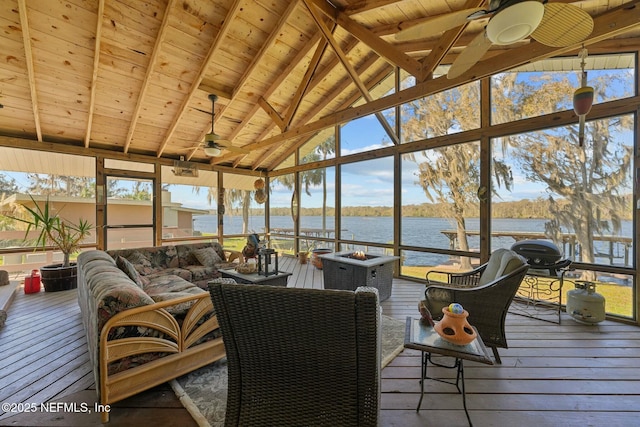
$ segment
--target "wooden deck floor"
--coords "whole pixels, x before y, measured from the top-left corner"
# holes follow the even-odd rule
[[[564,315],[560,325],[515,315],[508,315],[507,326],[510,349],[500,349],[503,365],[490,366],[471,363],[465,364],[468,407],[474,426],[637,426],[640,413],[640,328],[608,321],[595,325],[582,325]],[[92,410],[96,397],[75,291],[27,295],[19,292],[9,310],[7,324],[0,332],[0,403],[37,403],[55,401],[67,404],[88,404]],[[406,350],[382,371],[381,425],[402,427],[446,425],[451,427],[467,425],[460,396],[453,386],[429,380],[425,386],[428,393],[418,414],[415,409],[419,396],[420,355],[418,351]],[[195,426],[194,422],[178,401],[169,386],[165,384],[114,405],[111,414],[111,426]],[[0,425],[25,426],[100,426],[99,417],[96,413],[71,413],[61,406],[58,413],[29,413],[13,414],[0,411]],[[424,286],[409,281],[395,280],[391,298],[382,303],[385,314],[402,319],[417,315],[416,305]],[[294,272],[288,284],[300,287],[322,288],[322,273],[309,264],[301,266],[292,259],[283,258],[281,269]],[[430,373],[451,378],[453,372],[436,369]]]

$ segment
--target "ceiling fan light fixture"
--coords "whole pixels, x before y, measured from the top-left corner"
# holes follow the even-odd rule
[[[210,157],[216,157],[220,155],[221,154],[221,150],[217,147],[213,146],[208,146],[203,148],[203,150],[206,155]]]
[[[486,34],[488,38],[493,44],[500,45],[507,45],[521,40],[529,36],[538,26],[542,20],[545,9],[543,4],[538,1],[524,1],[505,8],[492,17],[486,27]]]

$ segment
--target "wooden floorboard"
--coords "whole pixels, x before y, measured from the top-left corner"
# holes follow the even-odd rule
[[[475,426],[637,426],[640,413],[640,327],[608,321],[595,325],[580,324],[562,313],[562,323],[556,324],[513,314],[507,316],[508,349],[500,349],[503,364],[494,366],[465,362],[465,371],[468,409]],[[0,332],[0,402],[17,403],[36,403],[56,401],[68,404],[86,404],[92,409],[96,400],[95,385],[89,361],[75,290],[27,295],[20,289],[9,308],[7,324]],[[399,426],[404,427],[445,425],[451,427],[468,425],[463,410],[461,397],[454,386],[435,381],[425,381],[426,394],[419,412],[415,410],[419,398],[420,352],[406,349],[382,371],[381,426]],[[111,414],[111,426],[196,426],[167,383],[155,388],[115,404]],[[0,425],[41,426],[100,426],[98,413],[72,413],[64,410],[57,413],[42,412],[15,414],[0,412]],[[408,316],[417,317],[417,301],[422,297],[423,285],[411,281],[394,279],[392,296],[381,304],[384,314],[404,320]],[[292,272],[288,286],[322,289],[322,272],[309,263],[301,266],[296,258],[282,257],[279,261],[281,270]],[[430,367],[430,375],[452,380],[454,371]]]

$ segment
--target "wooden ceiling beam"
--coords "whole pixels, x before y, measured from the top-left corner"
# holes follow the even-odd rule
[[[168,144],[182,117],[188,109],[189,103],[191,99],[199,89],[199,86],[203,79],[206,71],[220,45],[233,25],[235,16],[239,13],[242,8],[242,0],[235,0],[223,22],[222,26],[211,45],[207,55],[202,63],[194,82],[193,81],[189,92],[185,96],[179,109],[177,114],[172,121],[164,137],[161,145],[157,152],[156,156],[160,157]]]
[[[132,138],[137,126],[138,120],[141,115],[142,106],[147,94],[151,81],[151,77],[155,71],[158,63],[162,44],[163,44],[167,33],[169,17],[172,9],[178,0],[170,0],[167,5],[160,28],[158,32],[142,85],[136,101],[136,105],[132,114],[123,148],[123,153],[128,153],[131,145]]]
[[[303,145],[308,142],[310,138],[308,136],[304,136],[289,146],[285,152],[277,158],[273,160],[267,170],[272,170],[273,166],[277,166],[281,163]],[[395,69],[390,65],[379,72],[367,82],[367,86],[370,88],[374,87],[387,77]],[[361,97],[357,94],[354,94],[342,103],[340,107],[341,109],[347,108],[355,103]],[[342,91],[338,88],[332,92],[328,98],[332,99]]]
[[[278,146],[274,145],[261,153],[258,158],[254,161],[251,167],[252,170],[255,170],[261,165],[270,157],[275,153],[278,147]]]
[[[233,89],[228,87],[223,86],[212,80],[205,77],[202,80],[199,86],[199,89],[208,93],[217,95],[220,100],[223,100],[228,102],[232,100],[233,96]]]
[[[306,123],[321,112],[330,102],[345,91],[351,83],[350,78],[345,78],[343,81],[338,83],[331,93],[324,97],[322,101],[311,110],[301,119],[301,123]],[[271,170],[271,165],[277,165],[284,160],[296,150],[299,146],[294,143],[280,156],[265,169]],[[376,63],[380,59],[372,55],[360,66],[360,71],[363,72]],[[347,102],[351,102],[350,106],[362,97],[356,89]],[[259,161],[255,161],[251,167],[254,170],[258,168],[261,162],[266,160],[270,155],[260,156]],[[318,81],[322,79],[322,75],[314,77],[314,81]],[[374,84],[367,83],[369,87],[373,87],[377,82]],[[269,153],[273,153],[273,149],[267,152]]]
[[[291,61],[286,69],[277,76],[276,80],[272,83],[267,91],[263,94],[263,98],[268,99],[268,97],[276,91],[279,86],[293,69],[303,60],[312,47],[318,43],[322,43],[326,46],[329,43],[323,38],[322,34],[319,30],[306,45],[306,49],[299,51],[295,58]],[[339,61],[337,55],[320,71],[313,74],[312,78],[306,91],[310,90],[323,80],[333,68],[338,65]],[[260,105],[256,104],[243,120],[241,124],[234,129],[228,138],[231,139],[238,135],[242,128],[252,121],[255,114],[261,109]],[[211,164],[218,164],[233,159],[237,159],[237,154],[229,153],[222,156],[211,159]],[[257,140],[263,140],[273,129],[275,122],[264,130]],[[348,43],[344,50],[347,53],[357,46],[358,42],[356,38],[353,41]],[[289,111],[296,104],[293,100],[290,104]],[[291,115],[291,120],[295,119],[295,115]],[[289,122],[288,126],[292,125]],[[257,168],[257,165],[253,165]]]
[[[361,79],[356,69],[349,61],[345,54],[320,17],[313,4],[313,0],[303,0],[316,24],[323,34],[326,40],[327,40],[345,68],[358,89],[362,94],[363,97],[369,102],[374,101],[368,89]],[[395,144],[399,144],[399,139],[394,130],[389,124],[385,117],[380,112],[375,112],[376,116],[388,135]]]
[[[316,85],[323,80],[326,76],[334,67],[338,65],[339,61],[337,56],[326,65],[322,71],[313,74],[307,91],[311,89]],[[252,169],[253,170],[257,169],[262,161],[266,160],[273,152],[273,150],[266,150],[263,154],[258,157],[258,160],[253,162]],[[231,159],[236,158],[235,154],[230,153],[226,155],[218,157],[212,160],[212,164],[222,163]],[[275,125],[275,121],[263,131],[256,139],[261,140],[267,137],[271,132]],[[324,97],[322,102],[320,103],[321,108],[314,108],[315,114],[319,113],[322,107],[323,108],[333,97]],[[318,39],[320,44],[328,45],[328,43],[322,36],[320,32],[317,32],[314,37]],[[357,45],[357,40],[352,41],[354,42],[349,43],[345,49],[347,53]],[[275,90],[277,86],[274,83],[268,92],[270,94]],[[290,66],[294,65],[301,61],[304,56],[299,54],[301,59],[293,62]],[[348,85],[351,80],[345,80],[348,82],[344,84],[343,91]],[[291,116],[292,120],[295,116]],[[372,59],[371,64],[374,62]],[[237,159],[234,164],[239,160]]]
[[[279,74],[276,79],[262,97],[268,98],[279,86],[291,71],[294,68],[303,60],[312,47],[318,43],[327,43],[319,30],[306,45],[306,49],[300,50],[294,59],[283,72]],[[339,62],[339,58],[335,57],[322,70],[314,74],[307,90],[310,90],[323,80],[326,76]],[[238,133],[240,129],[251,121],[254,116],[261,108],[257,103],[243,120],[243,122],[232,133],[229,139],[233,139]],[[237,159],[237,155],[230,153],[211,159],[211,164],[216,165],[233,159]],[[272,131],[275,124],[273,123],[267,127],[257,139],[259,141],[264,139]],[[357,46],[359,40],[355,39],[348,43],[344,50],[347,53]],[[305,116],[307,120],[319,113],[322,108],[315,108],[312,113]],[[323,108],[333,97],[323,97],[323,102],[320,104]],[[370,63],[366,61],[365,69],[376,61],[372,59]],[[256,169],[260,166],[254,162],[252,169]],[[345,83],[341,90],[345,90],[349,83]],[[364,67],[361,66],[361,72]]]
[[[472,69],[455,79],[448,79],[444,76],[420,83],[412,87],[361,106],[354,107],[335,112],[318,120],[287,131],[279,135],[246,145],[246,149],[262,149],[287,140],[311,134],[328,127],[333,126],[404,103],[458,86],[467,82],[476,80],[532,62],[559,55],[575,50],[578,46],[570,46],[562,48],[554,48],[533,42],[528,45],[513,49],[498,56],[501,60],[495,58],[478,62]],[[625,5],[600,15],[594,18],[594,29],[591,35],[579,45],[587,46],[615,36],[640,25],[640,8],[636,7],[640,0],[633,0]]]
[[[286,130],[286,126],[285,122],[269,103],[262,97],[258,98],[258,103],[267,114],[272,120],[282,131]]]
[[[25,60],[27,69],[34,120],[37,138],[39,142],[43,141],[40,119],[38,98],[36,86],[34,66],[34,61],[31,43],[30,29],[27,10],[26,0],[18,0],[19,14],[25,53]]]
[[[343,92],[351,84],[351,80],[347,78],[340,82],[328,96],[323,97],[322,102],[319,103],[303,117],[300,121],[305,123],[318,114],[339,94]],[[256,170],[260,165],[264,161],[273,154],[273,150],[268,150],[256,160],[252,163],[251,169]],[[376,62],[377,58],[372,56],[361,65],[360,70],[365,71]],[[215,163],[221,163],[235,157],[232,155],[227,155],[216,158]],[[323,72],[318,75],[314,76],[311,86],[323,79]],[[274,127],[270,127],[264,131],[258,139],[261,140],[267,136]],[[294,148],[286,150],[288,154],[283,158],[287,157],[296,149]],[[356,91],[356,95],[352,96],[354,101],[360,98]],[[335,63],[337,66],[337,58]]]
[[[303,0],[316,24],[322,33],[324,37],[330,45],[354,83],[366,99],[372,100],[372,98],[359,76],[357,71],[349,61],[344,52],[337,42],[316,11],[312,2],[312,0]]]
[[[402,0],[361,0],[357,1],[350,1],[348,6],[343,11],[349,15],[356,14],[387,6],[404,1]]]
[[[88,148],[90,144],[90,139],[94,114],[97,80],[100,63],[100,49],[102,34],[102,24],[104,12],[104,0],[99,0],[98,4],[98,8],[96,28],[96,34],[94,48],[94,56],[92,77],[90,91],[90,99],[89,103],[87,125],[84,140],[84,146]]]
[[[262,96],[263,98],[267,99],[273,94],[292,71],[307,55],[308,52],[319,42],[321,42],[321,36],[318,31],[305,46],[305,49],[301,49],[283,71],[283,72],[277,75],[276,78]],[[262,108],[256,103],[245,116],[241,123],[232,131],[228,139],[232,139],[235,138],[243,127],[250,123],[255,115]],[[219,157],[215,157],[211,159],[211,164],[214,165],[219,163],[228,158],[235,158],[235,156],[224,155]],[[271,131],[272,127],[268,127],[268,131],[263,132],[264,135]]]
[[[300,0],[292,0],[289,5],[278,21],[265,44],[258,54],[255,56],[251,66],[247,69],[231,94],[230,99],[232,102],[236,94],[240,92],[245,85],[249,77],[259,62],[264,56],[267,50],[267,46],[271,46],[277,39],[282,29],[297,6]],[[305,57],[307,50],[303,48],[287,67],[283,73],[279,74],[273,84],[261,95],[265,102],[301,60]],[[240,124],[234,128],[232,132],[226,138],[232,141],[241,132],[244,127],[248,125],[253,117],[261,108],[260,104],[255,104],[249,113],[245,116]],[[309,50],[321,38],[318,34],[315,40],[309,40]],[[211,159],[211,164],[216,164],[219,157]]]
[[[321,0],[304,0],[315,5],[317,9],[334,20],[339,25],[383,58],[391,63],[403,69],[412,75],[419,76],[423,66],[418,61],[398,50],[394,46],[377,36],[375,33],[361,25],[343,13],[332,7],[325,1]]]
[[[321,71],[316,72],[313,76],[308,88],[307,92],[314,88],[318,84],[339,64],[339,60],[336,55]],[[259,136],[256,140],[261,140],[267,137],[272,131],[274,126],[273,125],[267,127]],[[350,43],[342,50],[346,53],[349,53],[359,42],[355,39]],[[329,97],[323,97],[323,102],[319,103],[323,106],[326,106],[328,102],[333,98]],[[310,119],[307,114],[304,118],[300,119],[299,122],[303,124]],[[351,80],[347,78],[343,91],[347,87]],[[326,43],[326,39],[322,39],[319,43]],[[318,36],[322,37],[319,31]],[[372,57],[371,65],[374,61]],[[369,64],[370,66],[368,60],[365,64]],[[320,112],[318,110],[316,114]]]
[[[234,89],[225,95],[231,104],[236,98],[237,94],[241,92],[251,75],[255,70],[269,48],[274,44],[282,29],[297,6],[300,0],[292,0],[285,11],[280,17],[277,23],[267,39],[262,45],[258,53],[254,56],[252,61],[240,78]],[[260,107],[264,109],[271,118],[277,123],[283,123],[280,116],[266,100],[267,96],[264,93],[259,99],[258,104],[255,106],[251,117],[258,111]],[[232,132],[227,138],[232,141],[250,121],[245,118]],[[200,89],[206,90],[210,93],[220,94],[215,88],[215,82],[207,81],[207,85],[200,84]],[[208,132],[206,129],[201,135],[199,139],[203,139]],[[222,114],[216,114],[217,121],[221,118]],[[246,157],[242,155],[241,159]]]
[[[263,58],[267,50],[274,44],[282,29],[297,6],[298,6],[299,0],[290,0],[289,4],[284,12],[280,17],[276,25],[269,35],[266,41],[261,45],[260,49],[254,57],[251,63],[244,72],[236,86],[233,92],[232,101],[245,85],[248,79]]]
[[[283,131],[289,127],[298,109],[303,98],[309,87],[309,85],[317,70],[317,68],[326,50],[328,43],[324,38],[318,45],[303,77],[299,85],[297,90],[292,99],[284,121],[285,125]],[[331,31],[335,30],[335,24]]]

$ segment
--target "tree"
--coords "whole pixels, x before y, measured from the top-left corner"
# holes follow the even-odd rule
[[[120,197],[133,200],[151,200],[151,193],[152,191],[150,183],[146,181],[134,180],[133,182],[133,186],[130,190],[126,190]]]
[[[14,178],[3,173],[0,173],[0,195],[8,196],[19,192],[19,188]]]
[[[91,177],[85,177],[49,174],[28,173],[27,177],[29,181],[29,186],[27,190],[30,194],[34,194],[54,196],[74,197],[85,198],[91,198],[95,197],[95,179]]]
[[[242,234],[249,234],[249,212],[251,204],[251,196],[252,192],[250,190],[232,189],[226,188],[224,202],[230,209],[234,209],[239,204],[242,211],[242,216],[243,220],[242,227]]]
[[[544,183],[549,193],[550,211],[551,219],[545,225],[545,233],[556,242],[561,241],[560,234],[564,230],[574,232],[581,249],[581,262],[595,263],[594,235],[607,231],[620,232],[621,214],[625,209],[625,197],[617,192],[629,178],[633,152],[631,147],[615,143],[612,135],[616,128],[631,126],[632,118],[627,116],[588,122],[586,128],[586,138],[584,147],[578,146],[578,131],[576,126],[537,132],[520,136],[514,151],[516,155],[522,162],[522,168],[529,180]],[[568,199],[570,203],[560,203]]]
[[[466,220],[473,205],[477,204],[480,181],[480,150],[479,143],[473,142],[435,148],[416,153],[408,154],[404,157],[418,164],[417,184],[421,185],[428,200],[434,203],[440,203],[447,207],[447,212],[456,225],[458,249],[464,251],[470,251],[466,231]],[[404,141],[415,141],[480,127],[480,92],[478,83],[472,83],[414,101],[403,106],[402,136]],[[503,184],[509,188],[512,180],[509,168],[504,163],[492,169],[497,185]],[[465,257],[461,259],[461,269],[471,269],[470,258]]]
[[[544,184],[548,193],[549,211],[550,218],[545,225],[545,233],[556,242],[561,242],[560,233],[564,231],[575,233],[582,262],[595,263],[594,235],[608,231],[619,232],[627,200],[619,190],[629,188],[633,155],[631,144],[624,144],[622,134],[632,131],[633,118],[629,115],[587,122],[584,147],[579,146],[577,125],[548,129],[503,138],[503,143],[511,147],[511,153],[528,180]],[[575,88],[566,75],[551,81],[549,76],[541,83],[535,79],[522,80],[514,75],[502,78],[502,82],[510,82],[503,87],[504,99],[500,97],[495,101],[504,104],[510,99],[521,99],[522,103],[510,104],[510,108],[499,108],[500,114],[507,120],[526,114],[536,115],[565,108]],[[610,99],[610,92],[615,86],[616,75],[601,76],[590,82],[600,100]],[[536,92],[539,88],[538,96],[526,98],[523,94]]]
[[[321,156],[322,160],[326,160],[329,155],[335,154],[335,135],[332,134],[329,138],[325,139],[322,143],[319,144],[316,150]],[[327,185],[326,168],[322,168],[322,175],[321,177],[323,189],[322,214],[322,229],[326,236],[327,198]]]
[[[322,230],[326,233],[327,227],[326,223],[327,211],[327,183],[326,168],[307,170],[300,172],[300,181],[303,189],[308,196],[312,196],[311,188],[322,184],[322,210],[321,214],[322,222]],[[331,154],[335,153],[335,135],[333,133],[316,146],[314,150],[305,155],[300,163],[311,163],[327,159]],[[294,188],[294,173],[276,178],[287,188],[293,190]]]

